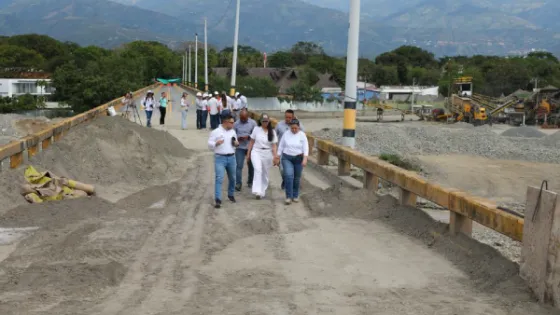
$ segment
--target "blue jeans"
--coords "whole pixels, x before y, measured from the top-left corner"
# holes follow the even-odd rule
[[[292,199],[299,198],[299,194],[300,182],[303,169],[302,163],[303,161],[303,155],[299,156],[293,156],[282,154],[281,162],[283,168],[285,189],[286,195],[286,199]]]
[[[236,185],[242,186],[242,173],[248,149],[241,149],[237,148],[235,152],[236,161],[237,165],[236,170]],[[254,175],[254,169],[252,164],[250,160],[247,162],[248,166],[248,177],[247,184],[252,184]]]
[[[188,110],[184,109],[182,110],[181,111],[181,117],[182,125],[182,129],[187,129],[187,116]]]
[[[210,115],[210,127],[212,130],[217,129],[220,123],[219,115],[217,114],[213,115]]]
[[[235,180],[236,163],[236,159],[234,155],[228,156],[219,155],[215,154],[215,199],[222,200],[221,197],[222,184],[224,179],[224,172],[227,173],[228,179],[228,196],[234,196]]]
[[[145,111],[146,113],[147,121],[147,125],[145,126],[150,127],[151,127],[151,120],[153,112],[154,111]]]

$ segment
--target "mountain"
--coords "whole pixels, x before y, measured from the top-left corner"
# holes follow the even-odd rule
[[[154,12],[135,7],[131,7],[109,1],[99,0],[92,1],[82,0],[0,0],[0,31],[2,35],[11,35],[29,33],[45,34],[61,40],[71,41],[85,45],[95,45],[110,47],[135,40],[158,40],[163,42],[170,43],[181,39],[185,28],[190,27],[194,29],[194,25],[181,22],[164,14]],[[158,23],[149,23],[150,19]]]
[[[550,50],[556,53],[560,44],[560,20],[555,17],[560,8],[560,1],[504,0],[362,0],[360,51],[362,56],[370,57],[405,44],[416,45],[434,52],[437,56],[463,54],[500,54],[523,53],[533,48]],[[219,48],[232,45],[235,10],[235,0],[170,0],[163,2],[156,0],[48,0],[0,0],[0,35],[31,33],[47,34],[61,40],[73,41],[83,45],[93,44],[106,47],[113,47],[132,40],[156,40],[174,47],[187,40],[192,41],[195,33],[199,33],[199,40],[203,40],[203,17],[208,17],[208,33],[209,43]],[[298,41],[312,41],[322,45],[328,54],[342,55],[346,53],[348,25],[348,0],[242,0],[240,17],[240,44],[249,45],[266,52],[289,48]]]

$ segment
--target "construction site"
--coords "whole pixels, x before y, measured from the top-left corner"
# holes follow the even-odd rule
[[[461,80],[443,112],[427,108],[405,113],[385,109],[384,115],[356,125],[356,150],[340,148],[342,120],[303,113],[301,120],[313,148],[309,166],[304,169],[302,202],[285,206],[279,170],[272,168],[269,192],[263,200],[255,200],[247,187],[236,195],[237,203],[225,203],[222,209],[213,209],[214,171],[213,156],[207,147],[209,130],[196,130],[195,117],[189,110],[187,130],[181,130],[179,102],[182,92],[196,93],[192,88],[159,84],[136,92],[137,101],[149,89],[171,95],[168,122],[151,128],[105,112],[121,99],[67,121],[46,122],[38,131],[27,123],[9,122],[22,143],[4,141],[0,188],[0,314],[132,314],[393,314],[480,314],[491,315],[560,314],[557,303],[543,298],[544,291],[534,290],[534,279],[524,270],[523,248],[533,238],[522,229],[527,207],[535,208],[528,198],[528,186],[540,187],[544,179],[550,192],[560,192],[560,132],[551,127],[558,124],[557,92],[522,98],[495,99],[469,93]],[[60,177],[83,185],[87,195],[67,194],[59,200],[32,201],[29,197],[30,165],[42,176]],[[443,194],[465,193],[487,201],[466,197],[459,204],[436,197],[434,186]],[[430,188],[416,190],[413,181]],[[485,220],[480,211],[491,214],[492,220]],[[270,113],[275,118],[282,120],[281,113]],[[381,161],[385,155],[396,159]],[[472,233],[465,223],[472,222]]]

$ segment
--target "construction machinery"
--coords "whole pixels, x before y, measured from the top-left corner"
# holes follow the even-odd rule
[[[448,121],[451,120],[455,122],[463,121],[464,122],[471,123],[476,126],[485,124],[488,120],[486,108],[473,99],[473,88],[472,77],[460,77],[456,79],[455,78],[453,87],[454,93],[451,98],[447,100],[446,105],[448,113],[444,114],[438,112],[434,114],[434,120],[442,121],[445,115]]]

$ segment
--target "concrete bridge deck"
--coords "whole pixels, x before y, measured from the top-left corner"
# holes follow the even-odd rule
[[[273,168],[269,195],[264,200],[254,200],[246,187],[237,196],[237,203],[224,202],[222,209],[212,208],[213,172],[212,153],[206,149],[208,130],[196,130],[194,110],[188,117],[188,131],[180,128],[179,98],[182,91],[179,87],[162,87],[155,90],[156,96],[163,91],[171,92],[173,103],[165,126],[158,126],[159,113],[154,113],[153,128],[165,130],[193,152],[189,160],[177,168],[178,179],[132,193],[108,206],[110,211],[63,225],[39,226],[39,230],[8,249],[3,247],[5,261],[0,262],[0,314],[100,314],[107,315],[260,314],[376,314],[397,315],[474,314],[495,315],[560,314],[535,302],[525,284],[517,275],[517,267],[490,248],[463,236],[449,237],[445,227],[414,208],[398,206],[391,197],[377,197],[364,191],[341,187],[322,172],[309,167],[304,170],[303,202],[284,206],[278,170]],[[88,255],[73,255],[68,251],[89,249]]]

